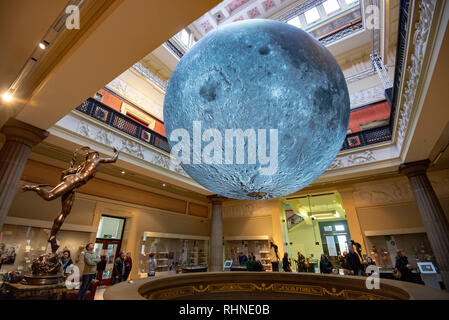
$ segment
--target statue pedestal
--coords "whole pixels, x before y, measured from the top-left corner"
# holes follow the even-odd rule
[[[28,274],[24,276],[24,278],[25,284],[30,285],[53,285],[62,283],[64,278],[62,274],[50,275],[36,275]]]
[[[57,284],[37,285],[32,285],[20,283],[6,283],[5,285],[8,292],[8,299],[19,300],[58,300],[61,294],[68,290],[63,282]]]

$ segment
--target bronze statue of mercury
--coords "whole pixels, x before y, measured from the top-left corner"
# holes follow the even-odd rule
[[[50,190],[44,189],[49,185],[38,184],[40,185],[26,185],[21,189],[24,191],[34,191],[45,200],[50,201],[61,197],[62,207],[61,211],[54,221],[48,242],[50,242],[53,254],[55,254],[59,246],[56,240],[56,236],[60,229],[65,219],[69,214],[73,205],[75,193],[76,189],[82,186],[95,176],[101,163],[113,163],[117,161],[120,152],[113,147],[114,155],[112,158],[102,158],[98,152],[87,147],[82,147],[74,152],[71,163],[69,168],[61,172],[61,182],[52,189]],[[85,159],[82,163],[75,167],[76,158],[77,154],[82,151],[86,154]]]

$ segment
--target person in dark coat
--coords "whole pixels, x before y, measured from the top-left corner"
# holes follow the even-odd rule
[[[253,267],[253,271],[265,271],[265,270],[260,260],[256,260]]]
[[[353,275],[360,276],[361,274],[362,265],[359,256],[355,251],[353,247],[349,248],[349,252],[346,257],[347,268],[349,269],[351,274]]]
[[[306,272],[307,270],[306,266],[305,259],[304,255],[300,252],[298,250],[298,260],[295,260],[295,261],[297,265],[297,271],[300,272]]]
[[[395,268],[399,270],[401,274],[400,280],[404,281],[413,282],[414,282],[411,266],[409,263],[404,250],[398,250],[395,264]]]
[[[242,253],[244,252],[240,252],[240,253],[238,257],[240,267],[241,266],[243,266],[247,264],[248,258],[247,256]]]
[[[119,283],[123,281],[124,281],[125,269],[125,261],[126,253],[122,250],[119,257],[115,260],[113,269],[112,280],[112,284]]]
[[[132,269],[132,263],[131,252],[127,252],[125,260],[125,272],[123,281],[125,281],[127,280]]]
[[[285,253],[282,262],[283,271],[286,272],[292,272],[290,266],[290,262],[288,258],[288,253]]]
[[[324,273],[328,274],[332,273],[333,267],[332,263],[331,262],[327,257],[325,254],[321,254],[320,265],[320,273]]]

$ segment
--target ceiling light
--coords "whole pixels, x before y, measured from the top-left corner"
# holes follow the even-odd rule
[[[121,171],[121,174],[125,174],[125,171]]]
[[[166,184],[164,183],[163,182],[162,187],[166,187]]]
[[[40,42],[39,45],[39,46],[42,50],[46,49],[46,45],[44,43]]]
[[[13,96],[8,92],[6,92],[2,94],[2,97],[3,101],[8,102],[10,102],[13,98]]]

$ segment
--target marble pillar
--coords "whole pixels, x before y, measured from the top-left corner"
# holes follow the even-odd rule
[[[5,136],[5,142],[0,152],[0,230],[2,230],[3,224],[8,212],[16,191],[17,186],[19,182],[30,152],[32,147],[40,142],[48,136],[48,132],[12,118],[6,122],[1,131]]]
[[[208,268],[210,272],[218,272],[223,271],[223,234],[222,211],[222,203],[226,198],[220,196],[214,195],[208,197],[212,203],[211,230],[210,235],[210,264]]]
[[[448,292],[449,290],[449,224],[441,205],[426,174],[430,161],[428,160],[413,162],[400,165],[399,171],[408,177],[415,198],[425,227],[427,235],[438,265],[442,279]]]

